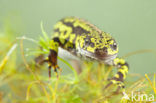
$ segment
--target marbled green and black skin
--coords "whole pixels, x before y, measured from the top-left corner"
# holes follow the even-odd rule
[[[51,67],[53,68],[56,73],[57,73],[57,69],[59,69],[59,67],[57,63],[58,49],[60,47],[66,50],[72,54],[73,55],[83,59],[84,58],[87,60],[94,60],[105,63],[106,64],[112,65],[118,68],[118,71],[116,75],[111,79],[110,78],[110,83],[119,85],[117,86],[123,88],[124,88],[124,84],[123,82],[128,72],[128,65],[126,61],[124,59],[120,58],[117,57],[118,50],[118,46],[115,40],[111,35],[107,33],[102,31],[92,24],[82,19],[75,17],[67,17],[63,19],[62,19],[56,23],[56,24],[54,27],[54,32],[50,45],[50,53],[48,58],[49,70],[49,77],[51,77]]]

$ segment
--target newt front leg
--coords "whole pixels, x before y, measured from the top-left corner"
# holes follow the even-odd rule
[[[57,64],[57,63],[58,49],[61,44],[58,38],[56,37],[57,38],[53,38],[50,42],[50,52],[48,57],[48,61],[47,59],[48,63],[49,77],[50,79],[51,77],[51,68],[53,68],[54,72],[55,72],[57,77],[58,77],[58,74],[57,69],[61,69],[60,68]]]

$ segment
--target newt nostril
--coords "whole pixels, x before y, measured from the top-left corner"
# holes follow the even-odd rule
[[[103,49],[103,52],[107,53],[107,48],[105,46]]]

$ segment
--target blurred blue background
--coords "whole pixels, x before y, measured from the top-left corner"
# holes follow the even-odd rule
[[[77,16],[85,19],[89,21],[94,24],[102,30],[111,34],[115,38],[119,45],[119,56],[122,56],[128,53],[133,52],[138,50],[149,49],[156,50],[156,1],[154,0],[93,0],[37,0],[0,0],[0,31],[4,30],[5,25],[9,25],[17,34],[26,36],[37,40],[41,34],[40,24],[42,20],[46,31],[50,34],[52,32],[53,26],[57,21],[64,17],[69,16]],[[130,66],[130,73],[141,73],[142,75],[145,73],[151,73],[156,72],[156,53],[142,53],[144,54],[139,54],[128,57],[127,60]]]

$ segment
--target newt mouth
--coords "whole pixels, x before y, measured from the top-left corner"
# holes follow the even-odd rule
[[[92,56],[97,60],[101,62],[103,62],[107,63],[111,61],[117,57],[117,53],[112,55],[104,54],[96,54],[92,53]]]
[[[97,60],[101,62],[107,62],[111,61],[117,57],[117,53],[112,55],[108,55],[107,52],[99,53],[93,53],[80,48],[79,49],[79,54],[80,54],[84,56],[92,59]]]
[[[107,61],[112,60],[116,58],[117,54],[109,55],[105,53],[101,54],[93,54],[95,53],[91,54],[96,58],[101,61],[105,61],[106,60]]]

